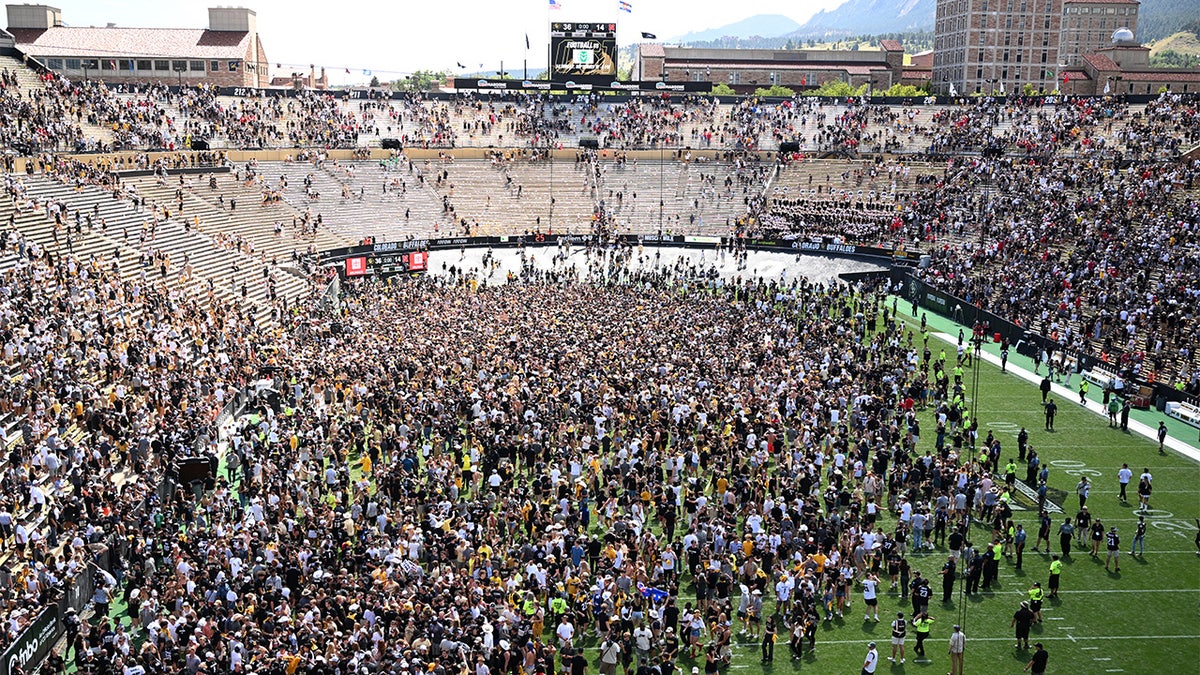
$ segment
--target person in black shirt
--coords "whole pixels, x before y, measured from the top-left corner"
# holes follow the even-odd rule
[[[1109,569],[1109,564],[1115,561],[1115,572],[1119,573],[1120,569],[1119,564],[1120,544],[1120,540],[1117,528],[1113,526],[1108,532],[1106,536],[1107,554],[1105,566],[1107,572]],[[1144,523],[1140,523],[1140,527],[1144,527]]]
[[[680,644],[678,637],[674,628],[667,628],[662,641],[660,654],[661,662],[661,672],[665,674],[674,672],[675,668],[675,662],[678,655]]]
[[[1034,613],[1030,608],[1028,602],[1022,602],[1013,617],[1010,626],[1015,627],[1015,637],[1016,641],[1015,648],[1028,650],[1029,646],[1028,640],[1030,629],[1034,619]]]
[[[951,602],[951,598],[953,591],[957,571],[954,556],[949,556],[940,573],[942,576],[942,589],[943,593],[942,602],[947,603]]]
[[[776,640],[777,635],[776,616],[772,615],[767,620],[761,643],[762,659],[763,663],[773,662],[774,645]]]
[[[1036,650],[1033,655],[1030,661],[1026,666],[1024,670],[1035,675],[1041,675],[1045,673],[1048,662],[1048,653],[1044,648],[1041,642],[1034,644]]]

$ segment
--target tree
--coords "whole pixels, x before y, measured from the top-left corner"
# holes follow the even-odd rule
[[[723,83],[717,83],[711,90],[710,94],[714,96],[731,96],[736,95],[736,92],[726,84],[722,82]]]
[[[913,97],[924,96],[925,92],[913,85],[905,85],[897,83],[885,90],[873,92],[876,95],[890,97]]]
[[[860,96],[865,94],[869,85],[864,84],[856,88],[851,85],[847,82],[840,80],[830,80],[823,83],[817,88],[805,91],[804,95],[810,96],[833,97],[839,97]]]
[[[755,90],[754,95],[760,97],[791,97],[795,95],[794,90],[780,85],[773,85],[768,88],[760,87]]]
[[[380,86],[380,82],[377,76],[372,76],[369,86],[375,88],[373,87],[378,87]]]
[[[792,50],[796,49],[796,46],[792,39],[789,38],[785,44],[784,49],[787,50]]]
[[[444,71],[421,70],[414,73],[402,79],[395,81],[393,85],[398,91],[430,91],[441,85],[450,74]]]

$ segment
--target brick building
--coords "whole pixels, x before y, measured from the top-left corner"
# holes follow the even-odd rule
[[[1061,85],[1061,91],[1073,95],[1152,95],[1163,89],[1182,94],[1200,92],[1200,69],[1154,68],[1149,67],[1149,49],[1137,42],[1132,31],[1122,28],[1114,32],[1109,45],[1083,56],[1079,68],[1068,70],[1066,80]]]
[[[878,50],[826,50],[714,49],[642,44],[635,51],[632,79],[670,82],[701,81],[726,84],[739,93],[750,93],[760,87],[769,87],[776,84],[797,90],[817,87],[828,81],[842,81],[856,87],[869,83],[873,90],[883,90],[901,82],[903,70],[903,46],[896,40],[882,40]]]
[[[1063,74],[1081,67],[1083,56],[1107,47],[1114,30],[1123,27],[1135,30],[1140,2],[1136,0],[937,0],[936,11],[933,66],[932,74],[935,92],[948,93],[952,86],[958,94],[999,91],[1018,92],[1027,84],[1040,91],[1059,89]]]
[[[255,11],[244,8],[208,8],[209,24],[207,29],[127,28],[110,24],[105,27],[70,27],[63,25],[62,11],[49,5],[7,5],[8,32],[12,34],[18,51],[38,60],[52,70],[72,79],[90,78],[112,83],[212,84],[233,87],[258,87],[267,85],[269,64],[257,30]]]

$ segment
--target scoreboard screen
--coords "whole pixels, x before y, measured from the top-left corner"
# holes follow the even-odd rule
[[[618,59],[615,23],[591,23],[553,22],[551,26],[551,81],[558,83],[574,82],[580,84],[607,85],[616,79],[618,74]]]

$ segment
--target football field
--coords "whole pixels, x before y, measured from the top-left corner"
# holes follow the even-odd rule
[[[1065,558],[1060,597],[1045,602],[1042,623],[1033,626],[1029,643],[1042,642],[1050,655],[1048,673],[1200,673],[1200,561],[1194,543],[1200,511],[1200,464],[1171,449],[1160,455],[1156,442],[1136,433],[1108,427],[1108,418],[1096,412],[1101,393],[1091,388],[1092,411],[1079,403],[1078,395],[1057,387],[1052,394],[1059,406],[1054,432],[1046,432],[1040,389],[1016,371],[1032,372],[1033,362],[1013,352],[1006,374],[997,366],[976,358],[979,371],[978,404],[981,441],[989,430],[1003,443],[1002,464],[1017,457],[1017,435],[1023,426],[1029,433],[1029,444],[1050,467],[1048,483],[1053,523],[1050,547],[1059,554],[1058,524],[1078,511],[1076,487],[1083,475],[1094,484],[1086,505],[1107,527],[1116,526],[1121,539],[1120,572],[1105,570],[1105,545],[1093,559],[1087,538]],[[761,663],[761,641],[741,635],[730,670],[773,673],[818,672],[828,675],[858,674],[869,642],[875,641],[881,657],[877,673],[948,673],[947,640],[954,624],[961,624],[967,637],[965,673],[1021,673],[1033,651],[1016,648],[1011,620],[1034,581],[1047,586],[1051,556],[1044,550],[1032,552],[1038,529],[1035,494],[1018,494],[1014,520],[1030,533],[1021,570],[1010,557],[1001,561],[998,582],[982,593],[966,596],[960,579],[950,602],[943,604],[937,574],[946,558],[945,549],[908,554],[912,569],[934,577],[934,597],[928,611],[936,621],[923,658],[915,657],[910,628],[905,664],[886,661],[891,652],[889,622],[899,610],[911,619],[911,601],[881,585],[879,623],[863,621],[863,602],[857,586],[844,616],[820,624],[815,652],[794,660],[788,650],[786,630],[780,630],[773,663]],[[1196,447],[1196,429],[1153,412],[1135,411],[1131,420],[1155,429],[1160,419],[1166,420],[1172,437]],[[938,333],[953,341],[959,327],[930,314],[931,350],[954,354],[954,344],[939,343]],[[1138,512],[1137,481],[1144,469],[1152,473],[1154,490],[1148,511]],[[934,414],[932,407],[921,413],[920,454],[934,449]],[[1146,518],[1145,555],[1129,555],[1139,514]],[[1120,500],[1117,473],[1125,462],[1133,472],[1127,503]],[[991,527],[980,524],[970,533],[973,544],[987,545]],[[684,658],[678,663],[684,674],[704,661]],[[680,592],[682,602],[694,600],[686,579]],[[897,303],[902,318],[911,319],[906,302]],[[895,526],[891,514],[882,519],[885,530]],[[1018,477],[1025,477],[1025,465],[1018,461]],[[972,371],[964,379],[971,392]],[[998,354],[996,344],[984,349]]]
[[[1102,542],[1099,557],[1090,557],[1090,542],[1076,546],[1065,562],[1060,597],[1045,604],[1043,622],[1033,626],[1030,643],[1041,641],[1050,654],[1048,673],[1200,673],[1200,561],[1194,543],[1200,511],[1200,464],[1170,449],[1160,455],[1156,442],[1134,433],[1108,427],[1108,418],[1079,404],[1078,395],[1053,392],[1059,407],[1054,433],[1046,431],[1040,389],[1013,372],[1001,374],[1000,368],[976,358],[979,370],[978,404],[981,440],[989,430],[1003,443],[1002,465],[1017,454],[1016,437],[1022,427],[1028,430],[1029,443],[1049,466],[1050,501],[1060,513],[1053,513],[1052,549],[1059,553],[1057,525],[1078,511],[1077,485],[1082,475],[1095,484],[1087,502],[1090,511],[1108,527],[1117,526],[1121,539],[1120,572],[1105,570],[1105,547]],[[967,638],[965,673],[1021,673],[1032,652],[1015,648],[1011,618],[1034,581],[1047,585],[1050,555],[1031,551],[1038,529],[1036,504],[1029,495],[1019,495],[1015,520],[1030,533],[1021,570],[1012,558],[1001,561],[998,584],[978,595],[964,596],[960,580],[951,602],[942,604],[939,582],[928,611],[936,620],[925,659],[914,659],[911,629],[906,664],[890,663],[890,621],[898,610],[911,614],[911,604],[894,590],[880,595],[880,623],[864,622],[861,595],[856,595],[844,618],[821,624],[815,654],[792,661],[782,631],[773,664],[760,664],[759,644],[745,638],[731,668],[786,672],[859,673],[868,641],[878,642],[881,673],[948,673],[947,639],[955,622],[962,625]],[[1138,517],[1137,481],[1144,469],[1152,473],[1154,489],[1146,519],[1145,555],[1129,556]],[[910,555],[912,569],[935,576],[945,560],[944,548]],[[954,345],[937,344],[936,332],[958,334],[948,321],[930,315],[931,347],[936,355],[942,345],[952,356]],[[932,408],[922,413],[921,454],[934,448]],[[1120,501],[1117,473],[1124,462],[1133,470],[1128,503]],[[1171,437],[1196,445],[1196,429],[1170,419]],[[974,544],[985,545],[991,529],[979,524],[970,535]],[[1134,418],[1154,428],[1164,415],[1135,411]],[[1033,370],[1033,363],[1012,352],[1009,368]],[[902,318],[909,307],[903,301],[898,304]],[[1018,477],[1025,477],[1025,466],[1018,461]],[[1093,386],[1091,398],[1098,402],[1100,394]],[[964,378],[971,392],[971,371]]]

